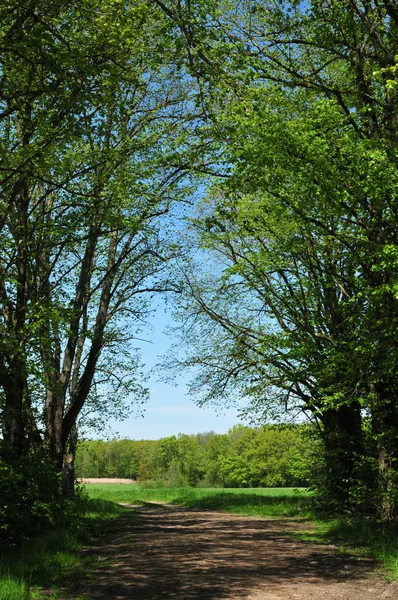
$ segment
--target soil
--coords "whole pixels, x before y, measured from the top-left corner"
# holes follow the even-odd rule
[[[74,599],[95,600],[239,600],[398,600],[398,583],[389,582],[379,573],[377,562],[365,557],[360,558],[341,552],[334,545],[319,545],[295,539],[290,533],[300,530],[309,530],[310,524],[287,519],[271,520],[222,513],[190,510],[151,503],[141,506],[129,506],[137,509],[142,517],[139,522],[124,517],[117,531],[103,535],[95,546],[83,552],[98,559],[98,565],[89,577],[80,581]]]
[[[79,478],[81,479],[77,479],[78,483],[89,484],[122,484],[120,485],[127,484],[135,484],[136,482],[137,481],[131,479],[115,478]]]

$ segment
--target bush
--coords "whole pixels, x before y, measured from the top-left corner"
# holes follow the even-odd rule
[[[53,526],[61,525],[80,518],[82,511],[82,494],[78,492],[76,500],[62,501],[59,493],[60,487],[60,475],[56,471],[53,464],[42,449],[37,448],[25,452],[18,460],[12,453],[2,453],[0,461],[0,543],[11,545],[20,542],[24,539],[29,539],[37,530]]]

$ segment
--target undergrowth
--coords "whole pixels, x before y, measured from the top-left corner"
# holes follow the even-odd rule
[[[113,502],[99,499],[91,499],[85,503],[85,514],[78,520],[74,521],[73,527],[66,527],[45,531],[40,535],[24,541],[18,547],[3,549],[0,553],[0,600],[38,600],[43,597],[41,591],[46,590],[46,597],[55,600],[61,597],[62,593],[69,584],[78,582],[90,566],[89,561],[94,559],[83,558],[78,552],[81,547],[90,543],[90,541],[111,526],[115,518],[119,516],[124,512],[123,508]],[[135,517],[134,513],[130,512],[131,518]]]
[[[315,514],[316,529],[306,532],[297,532],[296,537],[315,543],[335,543],[342,549],[354,554],[370,556],[376,559],[386,570],[387,577],[398,581],[398,524],[392,523],[388,525],[381,523],[366,517],[361,518],[329,519],[317,519]]]

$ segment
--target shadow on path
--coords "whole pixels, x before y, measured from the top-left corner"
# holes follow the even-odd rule
[[[369,559],[360,560],[338,551],[332,546],[318,545],[296,540],[288,534],[293,531],[308,529],[309,524],[285,520],[267,520],[221,513],[189,511],[176,507],[148,504],[134,508],[142,515],[142,521],[130,523],[128,518],[122,518],[117,533],[102,537],[96,546],[85,551],[87,556],[98,555],[98,566],[89,578],[81,582],[76,597],[92,600],[192,600],[214,600],[242,598],[260,600],[289,599],[344,600],[381,600],[398,597],[398,586],[379,579],[372,572],[377,564]]]

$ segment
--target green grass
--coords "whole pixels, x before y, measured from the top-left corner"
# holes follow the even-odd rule
[[[385,569],[388,578],[398,580],[398,526],[392,524],[387,526],[366,518],[360,519],[350,519],[316,520],[316,529],[310,532],[298,533],[296,537],[316,543],[335,543],[342,549],[355,554],[371,556],[379,561]]]
[[[241,489],[224,488],[220,489],[214,488],[147,488],[136,485],[92,484],[86,486],[86,490],[91,498],[112,500],[118,502],[137,504],[153,501],[162,502],[206,510],[217,510],[266,517],[293,517],[308,518],[312,515],[311,510],[311,494],[304,489],[282,488],[259,488]]]
[[[37,600],[44,597],[39,592],[44,589],[48,592],[47,598],[55,600],[61,597],[61,589],[84,574],[90,567],[89,559],[83,559],[78,552],[81,547],[111,526],[115,519],[125,512],[123,508],[113,502],[99,499],[87,502],[87,510],[83,519],[73,529],[65,528],[44,532],[39,536],[24,542],[19,548],[4,550],[0,554],[0,600]],[[134,518],[133,512],[130,518]]]

